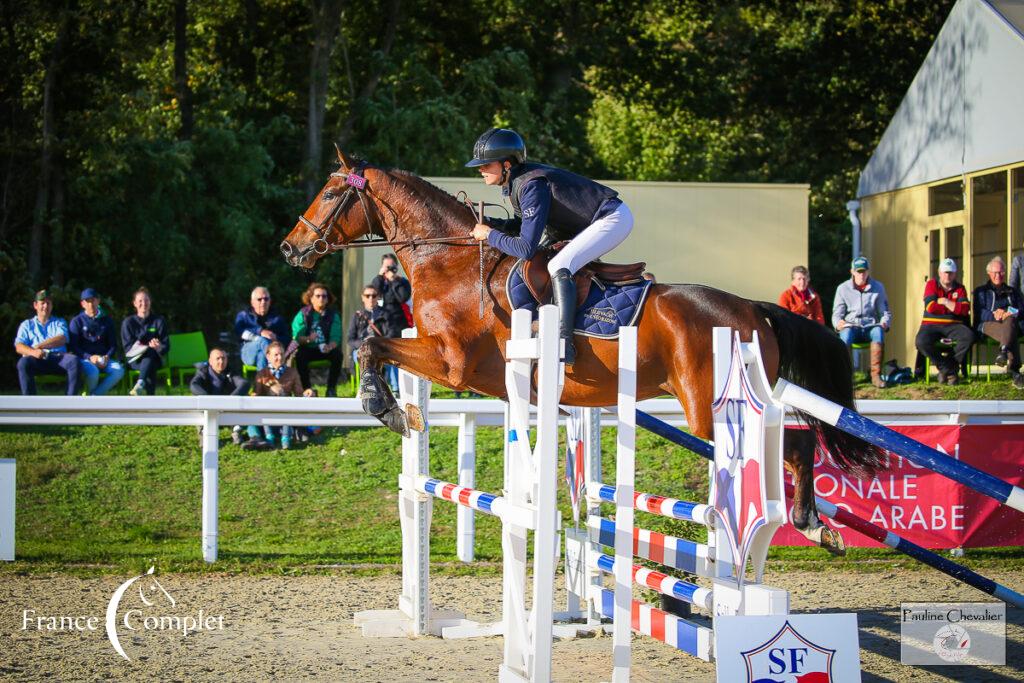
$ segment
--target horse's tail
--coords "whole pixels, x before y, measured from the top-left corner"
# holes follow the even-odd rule
[[[772,327],[779,347],[779,376],[844,407],[854,410],[851,354],[837,335],[823,325],[766,302],[757,302],[756,306],[764,315]],[[841,469],[860,476],[869,476],[882,466],[885,458],[882,450],[842,431],[802,411],[798,411],[798,416],[815,434],[818,447],[826,451]]]

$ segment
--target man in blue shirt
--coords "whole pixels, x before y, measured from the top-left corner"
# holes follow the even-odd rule
[[[23,395],[36,395],[35,376],[47,374],[67,375],[67,396],[76,395],[78,389],[79,367],[78,358],[73,354],[67,352],[68,328],[66,322],[61,318],[51,317],[53,304],[47,290],[40,290],[35,294],[33,305],[37,315],[22,322],[19,327],[15,339],[15,349],[21,357],[17,364],[20,386]]]
[[[278,341],[287,347],[290,340],[290,332],[288,322],[272,305],[271,295],[267,287],[257,286],[251,292],[250,307],[239,312],[236,317],[234,329],[240,340],[241,346],[240,351],[243,364],[262,370],[267,366],[266,349],[274,341]]]
[[[87,393],[94,395],[103,395],[119,383],[125,372],[124,366],[113,357],[116,351],[116,336],[113,320],[99,309],[99,296],[93,288],[87,288],[81,292],[80,302],[84,311],[71,320],[70,327],[69,348],[79,359]],[[101,383],[100,373],[106,373]]]
[[[479,138],[474,147],[474,157],[465,166],[478,168],[485,184],[501,186],[511,202],[516,217],[509,220],[490,219],[474,226],[472,236],[513,257],[527,260],[535,254],[545,233],[548,242],[569,241],[549,262],[554,304],[560,309],[560,337],[565,341],[565,365],[573,365],[575,355],[573,336],[576,307],[576,291],[573,275],[582,267],[612,250],[628,236],[633,226],[633,215],[614,190],[581,176],[559,168],[526,161],[525,143],[516,131],[491,128]]]

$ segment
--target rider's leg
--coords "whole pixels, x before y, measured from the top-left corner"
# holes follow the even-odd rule
[[[627,205],[622,203],[616,210],[594,222],[575,237],[550,260],[548,267],[551,278],[554,303],[560,310],[560,336],[565,342],[565,365],[572,365],[575,357],[573,334],[576,309],[576,290],[572,276],[582,267],[612,250],[628,237],[633,225],[633,217]]]

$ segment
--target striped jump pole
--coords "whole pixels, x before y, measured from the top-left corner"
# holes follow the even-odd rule
[[[773,399],[807,413],[846,433],[906,458],[917,465],[931,470],[1017,510],[1024,513],[1024,489],[1020,488],[896,432],[861,415],[780,378],[773,393]]]
[[[507,504],[504,498],[500,496],[421,475],[417,478],[416,487],[422,492],[467,508],[501,517],[506,510]]]
[[[707,545],[640,528],[634,528],[633,543],[633,555],[637,557],[703,577],[713,578],[715,574]],[[592,514],[586,519],[591,542],[607,547],[613,547],[615,542],[615,525],[612,521]]]
[[[639,585],[692,604],[709,612],[713,612],[713,591],[693,583],[672,577],[660,572],[633,563],[632,568],[632,576],[633,582]],[[610,574],[614,574],[615,568],[615,557],[601,553],[596,556],[594,566],[601,571]]]
[[[633,492],[633,507],[637,510],[677,520],[695,522],[707,526],[711,526],[712,514],[712,508],[706,504],[697,503],[645,493]],[[616,503],[616,487],[591,481],[588,485],[588,494],[605,502]]]
[[[637,600],[631,600],[631,629],[706,661],[712,661],[712,652],[713,630],[670,614]],[[601,589],[598,602],[602,616],[606,618],[614,618],[615,596],[613,590]]]
[[[1007,603],[1024,609],[1024,595],[977,573],[936,553],[882,528],[820,497],[816,497],[816,507],[824,515],[870,538]],[[637,410],[637,425],[649,430],[708,459],[714,459],[713,446],[699,438],[680,430],[653,416]],[[792,499],[794,492],[792,485],[786,483],[786,495]]]

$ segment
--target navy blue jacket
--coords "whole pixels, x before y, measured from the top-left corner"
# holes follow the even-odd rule
[[[144,320],[133,314],[122,321],[121,332],[121,338],[123,349],[127,352],[136,341],[146,345],[152,339],[157,338],[163,346],[162,353],[166,354],[169,350],[169,338],[164,319],[160,316],[151,315]]]
[[[982,333],[982,325],[986,322],[995,322],[993,310],[1015,308],[1019,311],[1024,311],[1024,303],[1019,290],[1004,284],[997,289],[991,282],[987,283],[976,288],[973,294],[973,318],[974,327],[977,332]],[[1018,313],[1017,322],[1020,328],[1023,313]]]
[[[68,350],[83,359],[87,359],[93,355],[105,356],[113,358],[116,351],[116,337],[113,319],[101,312],[95,317],[90,317],[83,311],[71,320],[69,330]]]
[[[257,316],[251,306],[237,313],[233,330],[241,342],[243,332],[248,331],[255,335],[259,335],[262,330],[267,329],[273,332],[279,341],[287,347],[291,339],[289,322],[272,306],[265,316]]]
[[[488,219],[488,224],[495,229],[488,236],[488,245],[516,258],[529,259],[536,252],[546,229],[552,241],[571,239],[591,225],[594,221],[611,213],[621,204],[614,190],[586,178],[562,169],[535,163],[524,163],[513,167],[506,191],[510,198],[516,216],[510,220]]]

